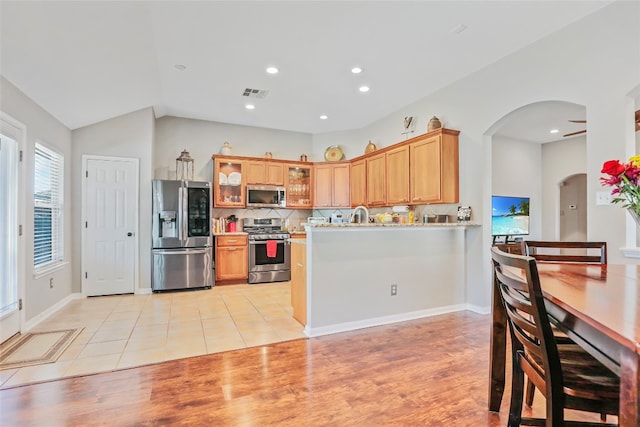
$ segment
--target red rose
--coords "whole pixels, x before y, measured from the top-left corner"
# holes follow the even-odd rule
[[[625,166],[617,160],[609,160],[604,163],[601,172],[613,176],[618,176],[625,171]]]

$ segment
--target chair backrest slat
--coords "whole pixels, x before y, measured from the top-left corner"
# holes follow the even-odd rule
[[[568,242],[556,241],[544,241],[524,240],[522,243],[522,251],[523,255],[534,257],[537,261],[548,262],[567,262],[580,263],[603,264],[607,264],[607,246],[606,242],[582,242],[572,241]]]

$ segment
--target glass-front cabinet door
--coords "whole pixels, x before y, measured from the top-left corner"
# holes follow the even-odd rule
[[[214,206],[217,207],[245,207],[245,191],[243,169],[243,163],[234,158],[219,156],[214,156]]]
[[[311,165],[298,164],[298,165],[288,164],[290,165],[286,165],[286,172],[287,208],[309,208],[313,206],[312,195],[312,172]]]

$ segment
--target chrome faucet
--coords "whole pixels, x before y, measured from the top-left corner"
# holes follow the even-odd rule
[[[369,213],[368,209],[364,206],[360,205],[355,208],[352,215],[353,215],[353,222],[369,224]],[[362,218],[362,216],[359,211],[361,210],[364,212],[364,218]]]

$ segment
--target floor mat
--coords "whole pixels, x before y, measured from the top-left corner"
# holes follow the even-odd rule
[[[20,368],[22,367],[55,362],[65,350],[82,331],[84,328],[62,330],[41,332],[30,332],[23,334],[17,336],[4,345],[0,353],[0,370]]]

